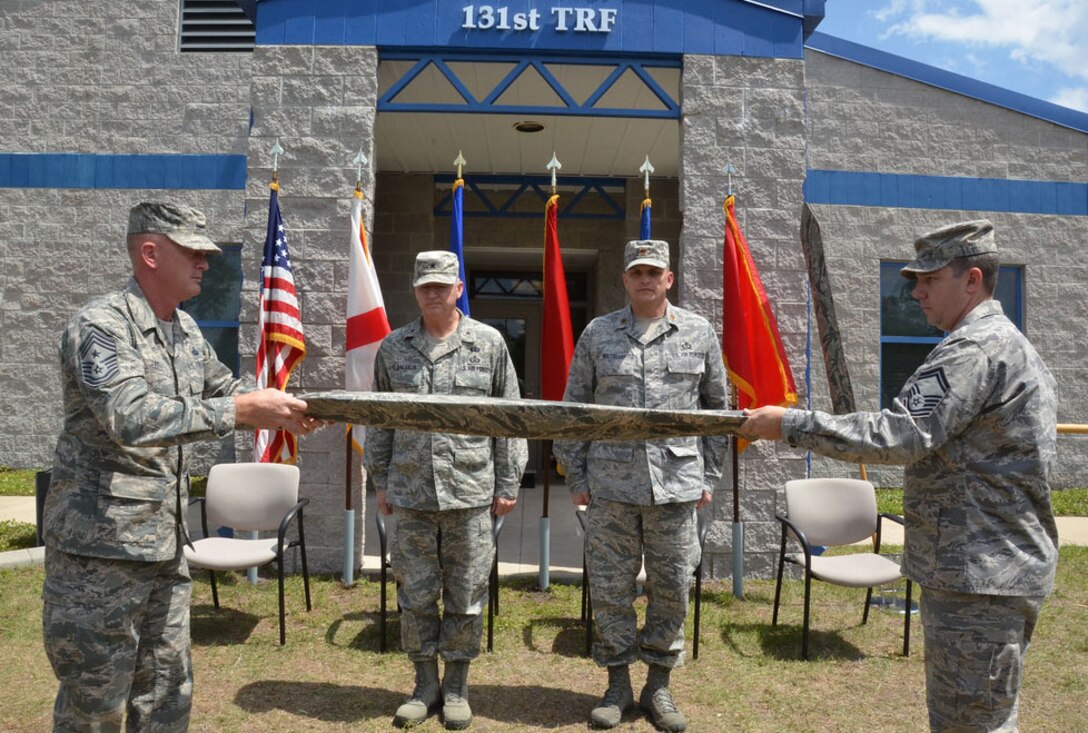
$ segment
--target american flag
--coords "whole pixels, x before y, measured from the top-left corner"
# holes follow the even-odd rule
[[[297,294],[292,273],[286,234],[278,202],[278,186],[274,181],[271,185],[267,231],[262,264],[258,316],[259,341],[256,360],[256,379],[258,388],[271,387],[284,390],[295,366],[305,355],[306,349]],[[297,459],[297,438],[286,430],[258,430],[256,436],[254,459],[261,462],[292,463]]]

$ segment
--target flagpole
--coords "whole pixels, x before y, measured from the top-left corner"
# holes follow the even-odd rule
[[[735,436],[731,436],[729,440],[731,460],[733,511],[732,530],[732,585],[734,598],[743,599],[744,545],[744,526],[740,518],[739,463],[738,445]],[[734,410],[738,408],[738,403],[736,387],[731,387],[731,405]]]
[[[272,157],[272,179],[270,185],[271,191],[278,191],[278,157],[284,153],[284,149],[280,146],[278,137],[268,152]],[[266,385],[271,386],[274,382],[273,360],[266,357]],[[247,569],[246,573],[248,582],[253,585],[256,585],[258,581],[258,567],[252,567]],[[256,531],[249,531],[249,539],[258,539],[260,534]],[[261,334],[262,340],[265,336]]]
[[[730,444],[733,504],[732,537],[732,586],[734,598],[743,599],[744,547],[744,526],[740,517],[739,464],[739,451],[736,437],[730,437]],[[723,169],[727,177],[727,197],[733,196],[733,175],[738,172],[731,162],[727,162]],[[732,385],[731,398],[733,410],[739,406],[736,386]]]
[[[355,512],[353,502],[353,469],[354,465],[353,448],[353,427],[348,425],[345,435],[345,492],[343,560],[342,579],[344,586],[352,586],[354,582],[355,552]],[[354,192],[361,195],[362,189],[361,185],[363,167],[368,161],[361,148],[352,161],[356,168],[357,175]],[[365,482],[361,480],[361,489],[365,492]]]
[[[542,513],[539,524],[540,546],[539,585],[541,590],[546,590],[550,584],[550,518],[549,514],[550,496],[550,479],[553,449],[551,440],[546,440],[542,443],[544,470],[544,481],[542,503]],[[550,192],[553,197],[557,195],[557,172],[562,166],[553,150],[553,155],[551,159],[546,165],[551,174]]]
[[[646,240],[651,239],[651,229],[650,212],[652,204],[650,196],[650,175],[655,169],[647,155],[642,165],[639,169],[639,173],[643,173],[644,193],[644,201],[642,202],[640,214],[640,239]]]

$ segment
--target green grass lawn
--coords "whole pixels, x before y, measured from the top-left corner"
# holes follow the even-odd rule
[[[799,661],[802,583],[787,581],[779,627],[770,626],[773,581],[746,580],[744,600],[733,598],[729,582],[710,581],[704,590],[700,656],[674,673],[672,687],[693,731],[848,733],[917,733],[926,730],[922,631],[915,617],[910,658],[901,657],[902,615],[874,609],[866,626],[860,625],[864,591],[814,584],[810,662]],[[378,583],[365,577],[349,589],[330,576],[313,581],[313,612],[305,612],[300,577],[289,579],[286,597],[288,615],[287,646],[278,646],[275,581],[252,586],[232,574],[220,586],[221,610],[214,609],[204,574],[194,581],[192,612],[195,688],[192,731],[222,733],[265,731],[350,732],[389,731],[392,713],[411,688],[411,665],[399,650],[399,616],[392,612],[388,634],[391,653],[378,653]],[[542,593],[528,580],[504,581],[495,631],[495,653],[485,653],[471,666],[470,697],[476,716],[471,731],[585,731],[587,714],[606,686],[606,673],[581,655],[585,629],[579,619],[579,588],[557,583]],[[1088,691],[1088,548],[1061,549],[1057,589],[1045,606],[1026,662],[1019,729],[1033,733],[1066,733],[1084,729],[1084,704]],[[0,666],[0,730],[21,733],[48,730],[56,683],[40,645],[40,567],[0,572],[0,640],[7,664]],[[645,718],[632,711],[617,730],[647,732],[654,730]],[[631,670],[637,693],[646,676],[643,665]],[[441,722],[432,718],[421,730],[442,731]]]

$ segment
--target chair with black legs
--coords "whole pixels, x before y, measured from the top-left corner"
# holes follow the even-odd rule
[[[886,519],[902,524],[902,516],[878,512],[874,487],[866,480],[839,478],[818,478],[789,481],[785,483],[786,513],[775,515],[782,528],[772,620],[772,626],[777,626],[785,562],[789,562],[803,569],[804,597],[801,658],[808,660],[811,584],[812,579],[843,586],[867,589],[861,624],[867,623],[873,588],[897,582],[904,578],[898,561],[880,554],[881,519]],[[875,537],[873,551],[839,555],[813,554],[812,547],[831,547],[849,545]],[[906,586],[903,640],[903,656],[909,656],[912,583],[907,579]],[[801,552],[786,552],[789,542],[800,544]]]
[[[209,472],[205,497],[193,498],[190,503],[200,505],[203,536],[184,548],[184,554],[190,566],[207,569],[210,577],[214,607],[219,608],[218,590],[215,576],[216,571],[243,570],[275,562],[277,566],[280,645],[285,644],[284,562],[287,549],[299,547],[307,611],[312,610],[311,602],[303,520],[303,510],[309,499],[299,499],[299,469],[293,465],[269,463],[216,464]],[[209,521],[214,526],[230,527],[238,531],[276,532],[276,536],[256,539],[209,535]],[[292,525],[296,526],[296,539],[287,538]]]

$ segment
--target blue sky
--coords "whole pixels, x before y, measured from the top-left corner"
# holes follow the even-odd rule
[[[826,0],[825,17],[816,30],[835,36],[1071,108],[1088,112],[1088,0]]]

